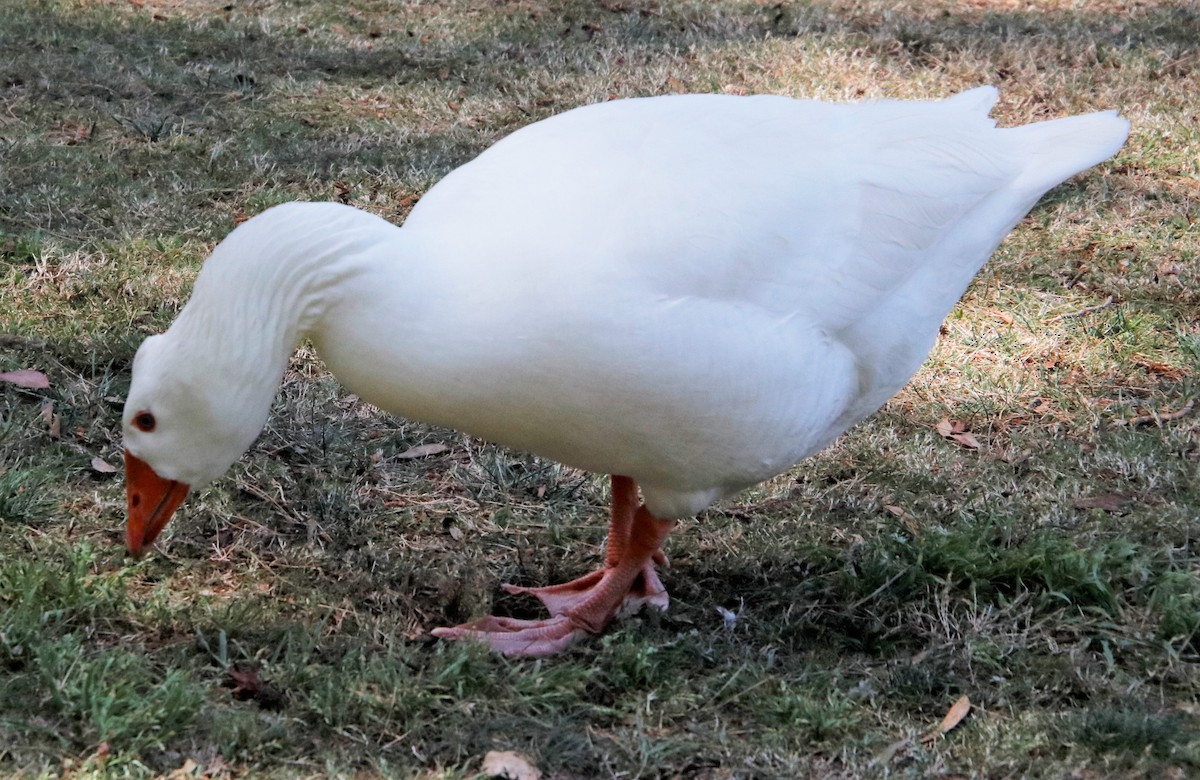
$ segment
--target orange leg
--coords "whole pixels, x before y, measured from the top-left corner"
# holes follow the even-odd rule
[[[523,620],[490,616],[456,627],[434,629],[434,635],[450,639],[475,639],[506,655],[543,656],[558,652],[586,634],[599,634],[613,618],[630,614],[647,605],[665,611],[669,599],[655,571],[655,563],[667,563],[660,546],[675,524],[654,517],[645,507],[638,504],[636,482],[628,477],[614,476],[612,480],[613,507],[605,565],[602,569],[570,582],[543,588],[526,588],[509,585],[504,586],[510,593],[534,595],[542,601],[553,617],[545,620]]]

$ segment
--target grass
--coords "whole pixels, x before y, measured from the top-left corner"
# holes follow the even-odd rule
[[[1200,412],[1170,417],[1200,394],[1200,237],[1193,205],[1200,194],[1199,15],[1187,2],[714,2],[219,2],[11,1],[0,37],[0,370],[40,368],[54,383],[44,392],[0,384],[0,774],[19,777],[474,777],[487,750],[519,750],[551,777],[1184,777],[1200,772]],[[1054,190],[1009,237],[944,326],[944,337],[917,379],[876,416],[794,470],[685,522],[669,543],[671,612],[628,619],[600,640],[548,661],[511,661],[429,639],[428,629],[491,611],[532,616],[535,606],[498,590],[499,581],[543,584],[586,572],[603,544],[604,480],[444,431],[385,416],[341,391],[308,350],[295,356],[264,436],[221,482],[193,497],[153,556],[133,564],[122,555],[122,483],[90,466],[94,457],[119,463],[119,415],[136,344],[174,318],[207,251],[241,218],[288,199],[340,199],[399,222],[433,182],[507,133],[545,116],[599,99],[680,91],[769,92],[828,99],[943,96],[984,82],[1000,85],[1003,125],[1114,106],[1133,121],[1133,137],[1114,159]],[[971,716],[942,737],[936,725],[962,694],[975,704]],[[981,446],[963,447],[935,432],[940,419],[960,420]],[[447,452],[413,461],[394,456],[420,443],[447,443]]]

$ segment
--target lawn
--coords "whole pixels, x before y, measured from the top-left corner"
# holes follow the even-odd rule
[[[517,751],[549,778],[1032,777],[1184,777],[1200,775],[1200,66],[1200,11],[1191,2],[1027,0],[769,2],[261,0],[3,0],[0,27],[0,372],[34,368],[50,377],[48,390],[0,383],[0,775],[20,777],[477,777],[488,751]],[[558,111],[610,98],[686,91],[782,94],[833,100],[940,97],[988,82],[1002,89],[995,115],[1003,126],[1114,107],[1134,123],[1130,141],[1114,158],[1054,189],[1010,235],[946,322],[939,344],[914,382],[870,420],[792,471],[684,522],[668,542],[671,611],[624,620],[602,638],[545,661],[512,660],[428,636],[428,630],[488,613],[535,616],[537,604],[502,592],[498,583],[546,584],[582,574],[600,559],[606,529],[607,479],[381,413],[340,389],[308,347],[294,357],[264,435],[223,479],[192,497],[149,557],[125,558],[120,416],[136,345],[175,317],[206,254],[237,222],[285,200],[342,200],[399,223],[431,184],[506,134]],[[972,706],[961,722],[939,725],[963,696]]]

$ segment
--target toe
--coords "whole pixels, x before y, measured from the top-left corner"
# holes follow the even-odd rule
[[[454,627],[433,629],[432,634],[442,639],[476,641],[481,642],[494,651],[513,657],[539,657],[551,655],[561,652],[587,633],[566,616],[539,621],[489,616],[473,622]]]

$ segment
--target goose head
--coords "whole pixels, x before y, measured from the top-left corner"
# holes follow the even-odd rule
[[[311,334],[330,304],[341,297],[342,285],[359,271],[358,255],[399,230],[383,219],[341,204],[295,203],[274,207],[236,227],[205,260],[187,304],[166,332],[144,340],[133,361],[131,385],[123,415],[128,508],[127,546],[137,556],[158,536],[189,491],[217,478],[250,447],[265,423],[288,360],[300,337]]]
[[[123,415],[128,512],[126,539],[129,551],[137,557],[155,540],[192,488],[200,487],[221,475],[248,449],[267,418],[273,385],[270,378],[250,383],[271,388],[261,393],[246,393],[248,376],[241,369],[212,360],[204,350],[188,349],[186,341],[169,332],[148,338],[138,350],[133,366],[133,378]]]

